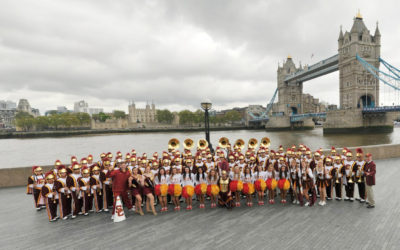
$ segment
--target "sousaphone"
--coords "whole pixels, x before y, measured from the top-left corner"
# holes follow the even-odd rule
[[[179,148],[180,144],[179,140],[175,138],[171,138],[173,139],[170,139],[168,143],[168,147],[173,149],[175,150]]]

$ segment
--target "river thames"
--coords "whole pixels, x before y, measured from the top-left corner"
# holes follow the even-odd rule
[[[192,138],[197,144],[197,140],[204,137],[204,132],[161,132],[159,133],[143,133],[121,134],[112,134],[54,138],[4,139],[0,140],[0,157],[3,163],[0,168],[21,167],[36,165],[52,165],[56,159],[60,159],[64,163],[69,163],[72,155],[76,155],[79,159],[92,153],[96,161],[102,152],[111,152],[115,155],[118,150],[124,153],[131,151],[134,147],[139,155],[145,152],[149,155],[156,151],[160,153],[167,148],[168,140],[174,137],[180,140],[181,144],[185,138]],[[293,144],[298,144],[303,143],[310,147],[311,151],[320,148],[340,147],[347,146],[358,146],[400,143],[400,128],[395,128],[392,133],[348,134],[323,135],[321,127],[316,129],[304,131],[292,131],[268,132],[261,130],[211,131],[211,141],[214,148],[218,145],[218,139],[224,136],[228,138],[232,144],[241,137],[246,143],[246,148],[249,139],[253,137],[260,141],[261,138],[266,136],[271,139],[271,149],[277,148],[280,145],[287,147]],[[180,150],[184,149],[181,145]]]

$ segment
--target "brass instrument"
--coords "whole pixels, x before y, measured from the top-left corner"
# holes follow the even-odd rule
[[[200,139],[197,144],[197,147],[201,150],[205,150],[208,146],[208,141],[204,139]]]
[[[243,149],[245,145],[244,146],[245,143],[243,139],[237,139],[235,143],[235,146],[241,150]]]
[[[352,171],[353,173],[351,166],[350,169],[348,170],[350,170],[348,183],[353,183],[352,176]]]
[[[52,190],[53,194],[52,199],[53,203],[56,203],[56,198],[55,197],[56,191],[55,184],[54,182]]]
[[[357,181],[358,183],[362,183],[362,172],[365,165],[364,166],[360,168],[358,165],[358,169],[359,173],[357,177],[358,180]]]
[[[222,148],[228,148],[230,146],[229,143],[229,139],[225,137],[221,137],[219,140],[219,146]]]
[[[248,148],[254,149],[255,148],[258,146],[258,142],[257,139],[253,138],[251,138],[248,142]]]
[[[188,138],[186,140],[185,138],[183,145],[184,143],[184,148],[188,150],[191,150],[194,146],[194,141],[192,139]]]
[[[261,140],[261,141],[260,145],[265,148],[269,148],[270,144],[270,139],[267,137],[263,137]]]
[[[171,138],[173,139],[170,139],[168,143],[168,147],[173,149],[175,150],[179,148],[180,144],[179,140],[175,138]]]

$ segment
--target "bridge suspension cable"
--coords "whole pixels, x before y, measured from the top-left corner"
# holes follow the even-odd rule
[[[250,111],[248,111],[248,114],[252,117],[252,121],[258,121],[267,120],[269,119],[268,114],[272,108],[274,102],[276,98],[278,92],[278,88],[277,88],[274,93],[273,96],[270,101],[267,105],[266,107],[266,111],[262,113],[258,116],[257,116]]]
[[[395,103],[400,104],[400,70],[398,69],[381,58],[378,59],[382,64],[389,72],[385,72],[377,68],[373,65],[369,63],[364,59],[357,54],[356,58],[360,63],[363,67],[365,69],[379,82],[376,83],[383,82],[383,93],[381,92],[382,99],[383,103],[381,104],[391,105],[395,105]],[[377,87],[375,83],[375,92]],[[369,84],[367,80],[365,84]]]

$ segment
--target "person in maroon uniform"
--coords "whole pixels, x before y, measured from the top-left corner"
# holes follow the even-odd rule
[[[73,171],[69,176],[72,177],[68,179],[67,186],[68,188],[71,192],[73,203],[73,213],[71,217],[73,220],[78,214],[82,214],[82,205],[83,203],[82,198],[79,194],[79,186],[78,179],[81,178],[81,168],[79,164],[78,163],[74,163],[72,167]]]
[[[83,167],[85,168],[82,168],[82,177],[78,179],[79,188],[81,192],[81,194],[80,192],[82,198],[83,204],[82,209],[83,207],[83,212],[84,216],[86,216],[91,212],[93,211],[93,188],[92,190],[90,179],[91,179],[90,175],[90,171],[87,167]]]
[[[366,189],[368,205],[367,207],[370,208],[374,208],[375,206],[373,187],[375,184],[376,165],[375,164],[372,159],[372,154],[368,153],[369,154],[366,154],[367,159],[367,163],[365,165],[364,170],[366,181]]]
[[[72,215],[71,212],[72,199],[71,192],[67,186],[67,183],[72,181],[70,176],[68,176],[67,171],[64,165],[60,165],[58,169],[58,173],[59,177],[55,182],[55,189],[57,190],[59,197],[59,203],[60,213],[61,219],[65,220],[68,219],[68,216]]]
[[[41,192],[42,188],[45,183],[45,177],[42,171],[42,168],[38,166],[33,166],[32,169],[33,175],[28,178],[27,193],[28,194],[33,196],[35,209],[36,208],[38,211],[45,207],[44,199],[43,198]]]
[[[98,163],[96,163],[91,166],[92,171],[92,175],[90,179],[90,184],[92,188],[93,192],[94,206],[96,210],[96,212],[100,212],[103,211],[103,188],[104,182],[106,178],[104,172],[101,172]]]
[[[123,159],[118,159],[117,161],[117,165],[118,169],[114,170],[113,169],[110,165],[109,170],[106,175],[106,178],[111,178],[112,180],[112,188],[114,200],[113,206],[112,217],[113,218],[115,210],[115,205],[117,196],[121,196],[122,200],[125,205],[130,210],[132,210],[132,204],[130,198],[129,200],[128,191],[128,180],[130,176],[130,173],[127,168],[126,163],[121,160]]]
[[[50,222],[54,222],[55,221],[59,218],[57,214],[58,194],[57,194],[54,183],[55,181],[55,176],[54,176],[52,171],[50,171],[45,175],[46,183],[42,188],[41,192],[45,200],[46,208],[48,216]]]

